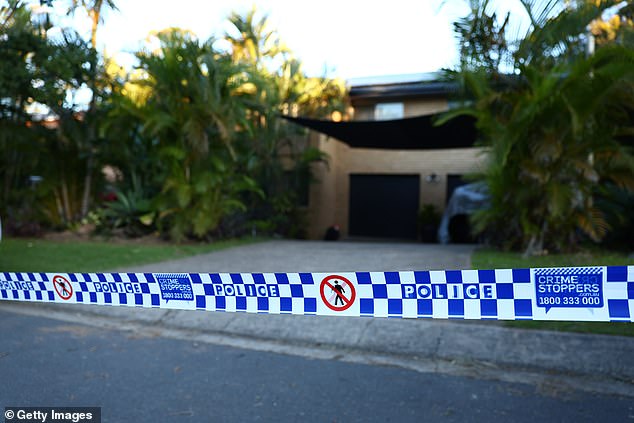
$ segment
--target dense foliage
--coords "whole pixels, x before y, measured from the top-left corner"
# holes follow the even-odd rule
[[[446,120],[463,113],[476,116],[482,145],[486,147],[486,165],[475,178],[487,184],[490,196],[490,207],[476,214],[473,219],[476,231],[486,233],[489,240],[499,246],[524,250],[527,254],[574,249],[584,239],[602,241],[611,229],[620,229],[618,221],[631,218],[631,212],[612,201],[614,193],[627,196],[634,190],[634,158],[632,154],[634,126],[634,47],[632,43],[631,6],[615,11],[613,2],[579,2],[573,5],[551,0],[543,1],[520,0],[531,23],[526,33],[514,40],[508,36],[509,15],[500,18],[490,11],[489,1],[471,1],[472,13],[454,25],[461,44],[461,67],[449,75],[459,82],[468,101],[447,115]],[[622,23],[613,36],[601,36],[603,18],[611,12]],[[587,31],[596,27],[596,46],[593,50],[594,39]]]
[[[256,230],[301,237],[306,229],[301,205],[310,177],[311,162],[327,160],[324,155],[309,145],[306,133],[280,117],[286,113],[322,117],[344,108],[345,88],[341,81],[325,78],[309,78],[302,72],[301,65],[254,9],[243,16],[235,13],[228,18],[234,28],[221,40],[201,41],[187,31],[171,28],[154,33],[146,47],[136,53],[138,65],[128,72],[96,51],[97,30],[105,8],[116,9],[114,1],[66,1],[70,14],[83,10],[93,26],[85,38],[71,30],[56,28],[46,10],[36,13],[22,2],[12,0],[0,9],[0,174],[0,212],[6,227],[13,232],[34,233],[41,227],[66,228],[92,223],[99,231],[120,231],[132,237],[157,230],[173,239],[197,238],[204,239]]]

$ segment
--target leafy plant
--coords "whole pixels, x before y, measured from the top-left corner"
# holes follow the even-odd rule
[[[576,7],[563,7],[556,1],[521,1],[533,23],[526,35],[512,44],[512,68],[505,74],[498,65],[479,57],[472,57],[465,62],[472,64],[453,75],[462,85],[469,100],[464,106],[448,113],[445,120],[460,114],[475,115],[487,155],[485,171],[478,176],[487,183],[491,199],[491,207],[474,215],[475,229],[480,232],[488,229],[496,244],[509,248],[524,249],[526,254],[549,250],[567,250],[575,248],[584,235],[597,242],[604,238],[609,228],[602,211],[595,205],[594,192],[608,181],[626,189],[634,189],[634,159],[629,148],[619,140],[618,135],[632,130],[630,115],[634,98],[634,50],[619,44],[605,44],[589,57],[584,52],[585,29],[589,22],[601,14],[610,4],[583,4]],[[490,18],[485,32],[494,40],[501,36]],[[479,8],[469,19],[476,20],[488,14]],[[485,7],[489,4],[483,0],[478,6]]]
[[[426,225],[438,225],[441,219],[441,215],[436,206],[432,204],[424,204],[418,214],[418,223],[420,228]]]
[[[208,237],[220,224],[224,216],[237,211],[246,211],[246,205],[239,200],[241,192],[260,192],[255,182],[247,176],[234,173],[231,168],[218,159],[212,158],[209,163],[209,169],[195,168],[188,174],[178,162],[173,164],[173,171],[166,181],[163,190],[157,199],[159,226],[161,230],[168,232],[171,238],[180,241],[189,236],[200,238]]]
[[[42,23],[36,23],[27,7],[21,2],[12,0],[0,8],[0,61],[3,65],[0,71],[0,90],[2,97],[0,104],[0,178],[2,182],[2,207],[23,208],[20,202],[27,201],[23,196],[11,194],[19,192],[24,181],[31,175],[43,176],[47,192],[43,201],[51,206],[42,211],[52,225],[68,225],[79,220],[87,211],[86,205],[93,185],[89,173],[94,172],[95,160],[89,167],[90,157],[96,157],[97,144],[93,143],[89,146],[85,141],[90,135],[89,125],[95,122],[93,114],[85,113],[78,103],[77,93],[99,73],[96,51],[74,31],[62,27],[55,38],[48,38],[46,30],[50,28],[49,17]]]
[[[630,191],[620,188],[613,184],[607,184],[601,187],[595,195],[596,206],[604,215],[607,223],[611,229],[604,241],[607,246],[632,251],[632,239],[634,239],[634,220],[631,213],[634,208],[634,194]]]
[[[423,242],[435,242],[437,239],[437,233],[441,218],[441,215],[436,206],[432,204],[424,204],[418,214],[418,218],[417,220],[419,233]]]
[[[89,217],[104,231],[119,231],[132,236],[157,228],[178,240],[188,237],[207,238],[221,234],[239,235],[249,230],[249,221],[273,222],[274,232],[300,236],[306,230],[299,191],[310,181],[310,164],[327,159],[321,152],[309,146],[305,131],[280,118],[280,113],[325,116],[345,108],[345,87],[341,81],[328,78],[308,78],[275,33],[267,28],[266,17],[256,18],[255,10],[244,16],[232,14],[229,21],[238,29],[225,37],[231,44],[231,52],[214,48],[215,39],[200,41],[190,32],[172,28],[154,33],[159,48],[137,52],[139,66],[127,74],[111,59],[101,57],[95,49],[97,31],[104,9],[116,9],[115,0],[71,0],[69,13],[84,10],[90,20],[90,37],[64,29],[54,38],[46,38],[54,16],[45,15],[44,24],[37,24],[25,3],[11,0],[0,8],[0,63],[0,93],[0,214],[28,209],[24,183],[30,175],[41,175],[44,179],[37,190],[38,208],[32,213],[15,212],[31,219],[43,219],[54,228],[70,228]],[[94,194],[106,189],[116,193],[116,200],[100,206]],[[30,108],[40,107],[49,118],[41,121],[31,114]],[[117,178],[107,181],[101,174],[106,167],[115,171]],[[78,94],[87,88],[93,93],[87,105]]]
[[[125,235],[132,237],[140,236],[151,232],[154,226],[154,222],[156,215],[151,199],[144,197],[143,192],[137,189],[124,192],[119,190],[115,190],[116,199],[105,204],[100,213],[98,224],[98,229],[109,233],[120,228]]]

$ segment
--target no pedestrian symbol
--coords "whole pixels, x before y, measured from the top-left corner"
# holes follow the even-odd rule
[[[337,275],[332,275],[323,279],[320,286],[320,293],[322,300],[327,307],[334,311],[344,311],[351,307],[355,300],[356,296],[356,291],[354,286],[347,278]]]
[[[57,275],[53,277],[53,282],[55,290],[61,299],[66,300],[70,299],[73,293],[73,288],[70,282],[65,278],[61,276]]]

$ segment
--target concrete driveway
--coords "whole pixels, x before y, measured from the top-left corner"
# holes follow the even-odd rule
[[[123,271],[154,272],[304,272],[387,271],[469,269],[470,257],[476,245],[447,245],[412,243],[354,242],[341,241],[337,242],[278,240],[254,244],[187,258],[131,268],[119,269]]]

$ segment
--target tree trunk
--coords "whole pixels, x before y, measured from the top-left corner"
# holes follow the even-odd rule
[[[95,113],[96,106],[97,64],[97,58],[95,62],[91,64],[93,73],[91,80],[89,82],[92,96],[87,113],[88,135],[87,139],[88,149],[88,153],[86,167],[86,174],[84,178],[84,187],[81,206],[80,218],[86,217],[88,213],[90,205],[90,200],[92,189],[92,178],[95,166],[95,159],[94,144],[96,140],[96,127],[97,123],[94,119],[90,119],[90,116]],[[87,12],[91,20],[91,45],[96,51],[97,33],[100,16],[101,1],[95,3],[95,7]]]
[[[548,226],[547,221],[544,221],[541,228],[539,235],[532,235],[527,247],[522,256],[523,258],[527,258],[531,256],[538,255],[542,255],[545,253],[544,248],[544,242],[545,236]]]
[[[86,170],[86,174],[84,180],[84,188],[82,197],[81,212],[81,218],[85,218],[88,213],[92,188],[92,176],[94,169],[94,156],[91,151],[87,159]]]
[[[525,259],[530,257],[537,254],[535,253],[543,249],[543,244],[539,241],[537,236],[533,235],[530,240],[522,256]]]
[[[80,218],[83,218],[87,216],[90,205],[90,200],[92,189],[92,178],[95,166],[94,148],[94,144],[96,140],[96,120],[89,118],[95,113],[96,105],[96,69],[97,65],[96,61],[92,63],[93,69],[93,76],[91,79],[89,88],[92,90],[92,96],[87,113],[86,119],[88,126],[88,133],[87,142],[88,153],[86,165],[86,174],[84,178],[84,188],[82,198]],[[96,36],[99,17],[99,13],[92,13],[93,24],[91,34],[91,41],[93,48],[96,48]]]
[[[64,209],[62,203],[61,196],[57,188],[55,188],[54,191],[55,204],[56,204],[58,215],[60,219],[61,222],[64,222],[65,218],[64,215]]]
[[[62,195],[62,199],[64,212],[63,221],[64,219],[64,224],[68,224],[72,221],[70,201],[69,202],[68,188],[66,178],[62,175],[61,187]]]
[[[98,23],[99,25],[100,11],[98,10],[94,10],[90,12],[89,13],[92,22],[91,31],[91,41],[92,47],[96,49],[97,35]]]

